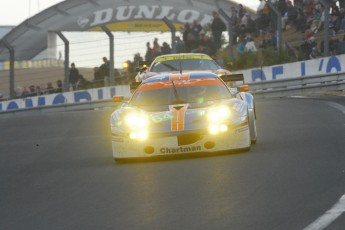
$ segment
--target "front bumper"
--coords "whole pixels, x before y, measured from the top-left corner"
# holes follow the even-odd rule
[[[247,125],[241,127],[229,130],[224,133],[216,135],[195,133],[184,134],[180,134],[173,136],[155,136],[143,141],[134,140],[127,137],[112,135],[112,141],[113,156],[115,159],[138,158],[147,158],[155,156],[184,154],[210,152],[216,152],[239,149],[249,148],[251,142],[249,128]]]

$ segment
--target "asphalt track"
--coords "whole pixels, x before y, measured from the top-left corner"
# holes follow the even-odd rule
[[[32,116],[17,115],[11,118],[0,118],[0,229],[8,230],[99,229],[215,229],[250,230],[297,230],[310,229],[345,230],[345,205],[340,201],[345,192],[345,111],[340,110],[345,107],[345,97],[334,97],[314,96],[310,98],[294,98],[266,99],[257,102],[257,122],[259,137],[257,144],[247,153],[233,153],[214,156],[179,158],[150,162],[114,163],[111,150],[109,120],[110,110],[80,111]],[[334,213],[339,214],[323,226],[317,220],[330,215],[334,217]]]

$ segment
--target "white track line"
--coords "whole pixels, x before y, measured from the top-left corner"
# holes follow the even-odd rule
[[[341,215],[345,212],[345,195],[343,195],[337,203],[329,210],[323,215],[311,224],[305,228],[303,229],[306,230],[320,230],[324,229],[328,226],[334,221]]]
[[[323,215],[320,217],[315,221],[305,228],[302,230],[320,230],[324,229],[337,219],[337,218],[345,212],[345,193],[336,204]],[[334,102],[326,102],[328,105],[339,110],[343,113],[345,114],[345,106],[342,105]]]
[[[306,96],[301,96],[295,95],[297,96],[290,96],[290,98],[303,98],[301,99],[310,98]]]
[[[345,106],[342,105],[334,102],[326,102],[328,105],[339,110],[345,114]]]

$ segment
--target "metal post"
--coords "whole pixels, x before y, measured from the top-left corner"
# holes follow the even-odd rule
[[[231,59],[233,58],[233,26],[232,19],[225,13],[223,9],[218,9],[219,14],[228,22],[228,28],[229,44],[229,49],[228,58]]]
[[[108,35],[109,39],[109,46],[110,51],[109,64],[109,75],[110,85],[115,85],[114,67],[114,36],[111,31],[110,31],[106,25],[102,25],[101,27],[104,32]]]
[[[14,65],[15,59],[14,55],[15,55],[14,49],[8,42],[4,40],[0,40],[1,43],[8,49],[10,56],[10,68],[9,91],[10,95],[9,93],[10,99],[16,98],[15,97],[15,92],[14,88],[15,86],[14,81],[15,83],[14,76]]]
[[[324,57],[329,56],[329,23],[329,13],[330,7],[328,3],[328,1],[324,0],[320,0],[321,4],[324,6],[325,10],[324,27]]]
[[[166,17],[164,17],[163,20],[165,23],[169,28],[171,32],[171,45],[172,53],[175,54],[176,52],[176,28],[170,20]]]
[[[63,92],[68,92],[70,87],[69,86],[69,42],[67,38],[63,35],[61,31],[56,31],[56,33],[61,39],[64,43],[65,49],[65,53],[64,70],[64,77]]]
[[[281,51],[282,47],[282,16],[280,12],[276,8],[270,1],[271,0],[265,0],[266,4],[268,4],[268,5],[272,11],[276,14],[277,18],[277,47],[278,51]]]

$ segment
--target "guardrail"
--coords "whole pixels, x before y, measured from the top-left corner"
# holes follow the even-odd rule
[[[117,86],[105,87],[99,88],[76,91],[43,95],[21,98],[5,101],[0,101],[0,115],[2,118],[4,114],[17,114],[18,112],[23,113],[26,111],[26,113],[36,111],[34,112],[51,111],[61,111],[87,109],[91,109],[103,107],[112,106],[115,104],[112,100],[113,95],[122,95],[125,97],[131,97],[129,85],[119,85]]]
[[[56,105],[42,106],[38,106],[36,107],[19,109],[11,110],[4,111],[0,113],[0,119],[10,117],[23,115],[27,116],[28,115],[35,115],[45,113],[56,112],[77,111],[90,110],[105,109],[114,110],[119,107],[122,103],[113,102],[112,100],[102,100],[100,101],[94,101],[82,102],[71,104],[62,104]]]
[[[253,93],[256,98],[260,98],[281,97],[287,96],[300,95],[308,93],[324,91],[341,91],[345,90],[345,73],[332,73],[330,74],[326,74],[304,77],[275,80],[257,82],[253,83],[249,83],[251,93]]]

